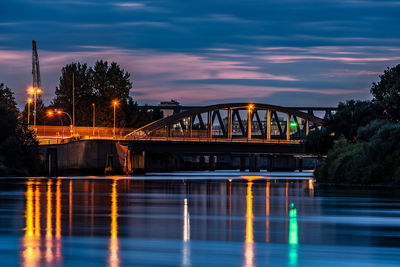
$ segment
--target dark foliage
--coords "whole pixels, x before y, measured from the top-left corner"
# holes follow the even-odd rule
[[[26,124],[23,121],[16,106],[16,103],[13,94],[10,89],[1,83],[0,86],[0,122],[2,126],[2,130],[0,133],[0,175],[37,175],[40,169],[40,162],[38,144],[34,137],[34,133],[28,129]]]
[[[377,83],[373,83],[371,90],[371,94],[373,95],[375,101],[381,103],[385,107],[388,118],[396,122],[400,121],[400,64],[392,68],[385,70],[383,75],[380,76],[380,81]]]
[[[334,143],[335,137],[330,134],[325,128],[320,129],[322,130],[318,130],[310,132],[305,141],[304,146],[306,152],[316,155],[320,157],[327,154],[329,149],[332,148],[332,147]]]
[[[116,123],[117,127],[138,127],[154,120],[160,118],[160,113],[156,111],[139,110],[138,106],[129,95],[132,88],[132,84],[129,73],[120,68],[118,64],[114,62],[110,64],[106,61],[101,60],[96,62],[93,67],[88,67],[87,64],[73,63],[66,65],[62,70],[59,85],[56,89],[56,95],[51,106],[53,108],[60,108],[67,112],[72,116],[72,101],[73,75],[74,77],[75,99],[75,124],[78,126],[88,126],[92,125],[93,119],[93,107],[95,107],[96,119],[96,125],[101,126],[113,126],[113,101],[117,100],[119,104],[116,108]],[[64,124],[69,122],[67,118]],[[58,123],[55,119],[52,123]]]
[[[337,112],[330,118],[324,120],[324,125],[326,128],[328,133],[332,133],[338,138],[343,137],[350,142],[356,142],[357,132],[359,128],[366,125],[374,120],[382,119],[384,116],[384,107],[380,103],[368,101],[357,101],[351,100],[344,103],[339,103]]]
[[[364,127],[361,127],[358,131],[357,137],[358,143],[349,143],[344,140],[338,141],[329,152],[327,158],[315,174],[318,180],[322,182],[343,183],[371,184],[386,183],[400,183],[400,124],[387,121],[374,121]]]

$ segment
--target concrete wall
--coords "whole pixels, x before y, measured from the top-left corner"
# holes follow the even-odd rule
[[[78,174],[104,174],[108,157],[113,157],[111,162],[114,173],[122,173],[125,159],[125,148],[114,141],[108,140],[82,140],[84,141],[73,142],[65,144],[53,145],[45,145],[40,147],[42,155],[46,161],[46,156],[49,149],[56,150],[57,156],[57,166],[53,166],[53,168],[57,167],[57,175]]]

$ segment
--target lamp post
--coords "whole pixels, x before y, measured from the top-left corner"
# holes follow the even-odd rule
[[[63,111],[59,109],[55,109],[54,112],[56,112],[58,116],[59,115],[63,114],[67,115],[70,121],[70,125],[71,131],[70,129],[71,136],[74,132],[74,129],[72,117],[66,112]],[[51,110],[49,113],[50,115]]]
[[[37,95],[41,93],[43,91],[39,88],[32,87],[29,89],[29,93],[33,94],[34,98],[34,128],[36,131],[36,126],[37,110]]]
[[[63,122],[61,118],[59,116],[59,119],[61,124],[62,136],[62,140],[64,140],[64,135]],[[50,109],[47,113],[48,118],[49,117],[52,117],[54,114],[55,113],[51,110]],[[56,114],[62,114],[58,112],[60,111],[54,110],[58,113]],[[58,141],[57,142],[58,144]]]
[[[92,103],[93,111],[93,137],[95,134],[95,103]]]
[[[32,99],[30,97],[27,101],[28,108],[27,117],[27,124],[29,127],[30,121],[30,104],[32,103]]]
[[[114,100],[113,103],[114,114],[113,118],[114,116],[113,131],[113,138],[115,138],[116,134],[115,128],[116,110],[116,106],[118,105],[118,101],[116,100]]]

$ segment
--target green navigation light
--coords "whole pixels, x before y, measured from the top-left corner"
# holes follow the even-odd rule
[[[290,127],[297,127],[298,124],[295,122],[290,122]]]

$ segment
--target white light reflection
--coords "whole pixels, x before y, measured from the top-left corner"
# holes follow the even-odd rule
[[[190,242],[189,244],[190,238],[190,215],[188,209],[188,202],[186,197],[184,200],[183,223],[183,245],[182,256],[183,254],[182,265],[185,266],[189,266],[191,265],[190,260]]]

